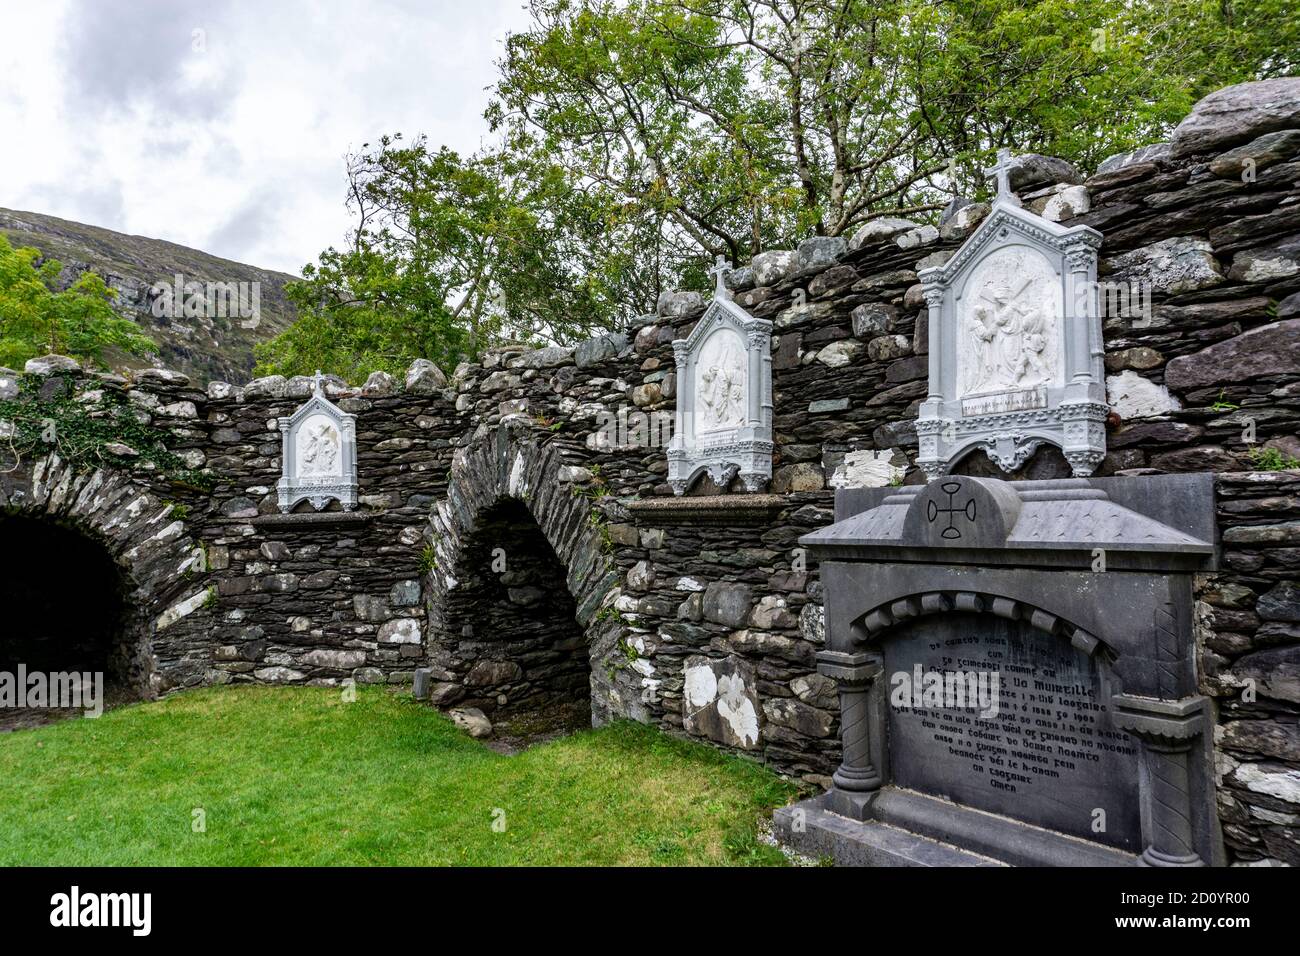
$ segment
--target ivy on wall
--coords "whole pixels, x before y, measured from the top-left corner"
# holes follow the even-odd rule
[[[210,471],[188,467],[184,460],[167,448],[168,431],[140,420],[139,410],[128,402],[124,393],[105,388],[91,401],[75,399],[71,381],[63,380],[63,387],[51,386],[59,377],[42,378],[20,377],[18,397],[0,401],[0,450],[7,446],[19,462],[28,457],[41,457],[53,452],[76,467],[88,469],[108,465],[129,469],[152,466],[152,471],[173,484],[207,492],[215,486],[216,478]]]

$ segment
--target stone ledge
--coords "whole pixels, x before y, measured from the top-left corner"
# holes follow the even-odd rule
[[[630,503],[627,508],[636,518],[650,525],[677,524],[698,524],[720,526],[758,525],[770,523],[785,506],[786,502],[782,496],[773,494],[756,494],[752,495],[721,495],[646,499]]]
[[[367,512],[340,512],[310,512],[283,514],[267,514],[248,519],[228,519],[235,523],[247,523],[260,527],[310,527],[355,526],[369,523],[373,515]]]

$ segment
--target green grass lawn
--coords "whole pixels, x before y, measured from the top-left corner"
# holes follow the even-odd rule
[[[79,719],[0,736],[0,864],[119,865],[603,865],[781,863],[781,853],[756,841],[756,826],[766,810],[787,803],[795,788],[759,766],[636,724],[622,723],[543,744],[515,756],[501,756],[469,738],[432,709],[383,688],[361,688],[351,704],[336,689],[245,687],[211,688],[111,711],[97,720]],[[203,810],[206,832],[195,832],[195,810]],[[504,832],[492,828],[504,811]]]

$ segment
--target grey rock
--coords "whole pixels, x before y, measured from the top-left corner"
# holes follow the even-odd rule
[[[850,399],[846,398],[841,398],[837,399],[829,399],[815,400],[809,403],[808,408],[808,412],[814,414],[841,411],[846,411],[850,406]]]
[[[797,270],[799,260],[797,252],[789,251],[768,251],[756,255],[751,262],[756,287],[772,286]]]
[[[362,395],[368,397],[377,397],[389,395],[393,392],[395,382],[391,375],[383,371],[375,371],[369,375],[361,390]]]
[[[466,685],[474,687],[496,686],[509,683],[517,680],[524,675],[519,663],[512,661],[481,660],[470,669],[465,678]]]
[[[1112,155],[1101,162],[1097,169],[1097,175],[1114,172],[1141,163],[1154,163],[1162,161],[1170,155],[1171,147],[1169,143],[1157,143],[1131,151]]]
[[[1300,151],[1300,129],[1288,129],[1264,134],[1249,143],[1227,151],[1214,158],[1209,165],[1211,171],[1220,177],[1238,178],[1248,171],[1256,172],[1290,158]]]
[[[743,291],[753,288],[755,284],[755,276],[751,266],[744,266],[728,272],[723,279],[727,288],[733,291]]]
[[[1262,134],[1278,130],[1300,128],[1300,77],[1283,77],[1234,85],[1210,93],[1196,104],[1191,112],[1175,129],[1170,142],[1172,157],[1180,157],[1192,154],[1220,150],[1253,140]]]
[[[896,217],[881,217],[867,222],[855,232],[849,244],[849,248],[855,251],[868,243],[883,241],[917,228],[919,224],[909,220]]]
[[[1165,368],[1165,383],[1171,389],[1180,391],[1200,386],[1243,381],[1258,377],[1294,373],[1300,366],[1300,319],[1289,319],[1255,328],[1228,340],[1216,343],[1194,354],[1173,358]]]
[[[614,359],[627,348],[628,340],[625,333],[612,333],[587,340],[577,345],[574,354],[575,363],[578,368],[585,368]]]
[[[847,241],[842,237],[817,236],[803,241],[798,245],[799,269],[819,268],[832,265],[847,252]]]
[[[1255,609],[1260,618],[1268,620],[1300,622],[1300,588],[1293,581],[1283,581],[1278,583],[1258,598]]]
[[[957,212],[973,204],[972,200],[962,197],[953,197],[944,208],[940,214],[939,225],[941,226],[951,221]]]
[[[448,712],[448,715],[455,725],[472,737],[478,739],[485,739],[491,737],[493,732],[493,725],[481,709],[468,707],[454,709]]]
[[[418,605],[421,595],[421,586],[419,581],[411,579],[396,582],[389,591],[389,603],[394,607],[404,607]]]
[[[930,244],[938,240],[939,236],[938,230],[935,226],[926,224],[894,237],[895,244],[904,249],[909,249]]]
[[[668,318],[680,318],[703,308],[703,298],[699,292],[687,291],[672,291],[660,293],[657,303],[657,311],[659,315]]]
[[[338,650],[314,649],[303,655],[300,659],[303,663],[316,667],[342,671],[350,671],[363,665],[366,661],[366,653],[361,650]]]
[[[1031,153],[1026,153],[1010,158],[1008,177],[1010,188],[1016,192],[1033,187],[1058,183],[1079,184],[1083,183],[1083,177],[1074,166],[1060,158]]]
[[[245,399],[265,397],[274,398],[284,398],[287,385],[286,377],[279,375],[272,375],[252,380],[244,387],[243,395]]]
[[[528,351],[510,363],[511,367],[519,367],[535,369],[553,368],[568,364],[573,360],[572,350],[555,346]]]
[[[886,303],[865,303],[856,307],[851,314],[852,326],[854,335],[860,338],[872,338],[893,331],[897,323],[898,311],[894,306]]]
[[[448,386],[447,378],[441,369],[434,363],[426,359],[416,359],[407,370],[404,379],[404,385],[407,392],[425,395],[439,393]]]
[[[67,356],[50,354],[42,357],[30,359],[25,363],[24,370],[27,375],[46,376],[58,373],[80,373],[82,369],[81,365],[75,360]]]
[[[1213,254],[1211,244],[1206,240],[1193,237],[1173,237],[1112,257],[1108,262],[1111,274],[1109,278],[1144,284],[1158,292],[1176,294],[1212,287],[1221,284],[1224,280],[1222,268]]]
[[[709,582],[705,590],[702,605],[703,616],[706,620],[732,627],[742,627],[747,620],[753,603],[752,588],[744,584],[719,581]]]

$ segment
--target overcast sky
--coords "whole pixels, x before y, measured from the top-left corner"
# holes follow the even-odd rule
[[[242,262],[297,273],[326,246],[341,244],[347,225],[343,155],[385,132],[426,133],[432,142],[470,153],[485,142],[487,131],[482,115],[506,34],[528,24],[522,0],[205,0],[0,0],[5,30],[0,38],[0,207],[29,210],[179,243]]]

